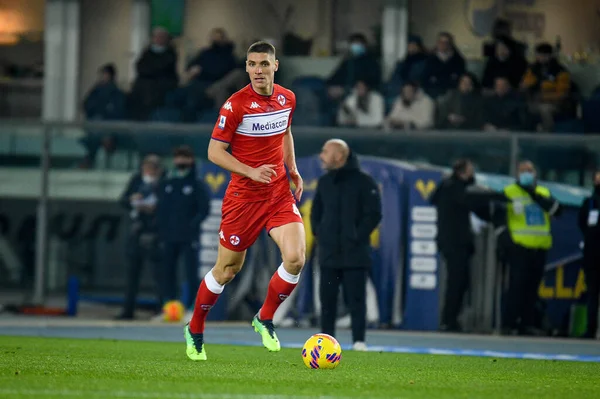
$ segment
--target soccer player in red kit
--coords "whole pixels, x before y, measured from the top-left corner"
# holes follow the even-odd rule
[[[271,279],[264,303],[252,322],[253,329],[262,336],[262,343],[270,351],[280,351],[280,346],[272,321],[275,312],[279,306],[292,292],[299,280],[300,273],[305,261],[305,232],[301,216],[295,202],[300,200],[303,189],[303,182],[296,165],[293,139],[290,126],[296,102],[294,93],[274,83],[274,75],[279,65],[273,45],[265,42],[256,42],[247,51],[246,67],[251,83],[230,97],[222,107],[208,148],[208,157],[210,161],[232,173],[223,202],[217,263],[205,276],[198,289],[193,316],[190,322],[184,329],[187,347],[187,356],[193,360],[206,360],[203,332],[207,314],[223,291],[225,285],[231,281],[243,266],[246,251],[256,240],[264,227],[281,250],[283,261]],[[291,179],[295,186],[295,198],[291,191],[286,174],[286,166]]]

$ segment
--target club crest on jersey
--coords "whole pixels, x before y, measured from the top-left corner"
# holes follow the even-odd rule
[[[228,110],[231,112],[233,112],[232,107],[232,105],[230,101],[228,101],[223,105],[223,109]]]
[[[226,117],[222,115],[220,115],[218,126],[222,131],[225,127],[226,123]]]
[[[230,243],[234,246],[236,246],[240,244],[240,239],[239,237],[235,235],[231,235],[230,238]]]
[[[277,96],[277,100],[281,106],[284,106],[286,102],[286,99],[284,95],[280,94]]]

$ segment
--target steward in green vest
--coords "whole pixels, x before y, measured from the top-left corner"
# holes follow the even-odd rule
[[[535,306],[538,299],[538,290],[543,277],[547,252],[552,246],[551,223],[551,217],[556,216],[561,212],[561,207],[558,201],[553,198],[548,188],[537,184],[537,175],[534,165],[526,160],[518,165],[518,181],[504,188],[504,194],[508,200],[506,224],[511,241],[506,252],[506,258],[509,268],[509,284],[503,320],[503,332],[509,334],[537,335],[538,331],[534,327]]]

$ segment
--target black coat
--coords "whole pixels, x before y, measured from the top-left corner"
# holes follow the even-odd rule
[[[450,90],[456,88],[461,75],[466,71],[466,64],[464,58],[456,51],[448,60],[443,61],[435,54],[430,55],[425,62],[425,64],[421,79],[422,86],[425,92],[432,98],[436,98]]]
[[[444,253],[460,247],[474,252],[474,236],[471,228],[470,215],[472,209],[467,192],[468,184],[455,176],[453,175],[442,180],[433,194],[430,201],[437,209],[437,224],[438,228],[437,237],[437,242],[440,252]]]
[[[595,225],[588,225],[590,211],[600,212],[600,194],[597,194],[585,199],[581,206],[579,211],[578,222],[579,227],[584,237],[584,253],[596,253],[600,252],[600,220],[597,220]]]
[[[140,212],[134,209],[133,205],[131,204],[130,197],[135,194],[141,194],[144,204],[157,206],[158,196],[158,192],[160,188],[160,182],[149,184],[144,183],[141,173],[137,172],[131,178],[126,188],[122,194],[119,200],[120,205],[129,212],[129,216],[131,221],[131,231],[133,234],[150,233],[156,233],[157,227],[156,207],[154,212],[150,213]]]
[[[321,267],[330,268],[368,268],[371,264],[370,236],[381,220],[381,200],[378,187],[373,178],[361,170],[356,156],[351,153],[345,166],[337,170],[331,171],[320,178],[318,184],[311,211],[311,225],[318,244],[319,263]]]
[[[220,46],[213,45],[200,51],[196,57],[189,63],[188,68],[189,69],[194,66],[199,66],[202,70],[196,79],[203,82],[213,83],[221,79],[236,68],[238,67],[238,62],[233,54],[234,46],[231,42]]]
[[[210,212],[210,195],[205,185],[197,179],[197,175],[194,168],[184,177],[178,177],[171,175],[164,179],[160,187],[157,217],[158,217],[158,231],[160,239],[165,242],[191,242],[198,241],[200,232],[200,225]]]
[[[360,56],[345,58],[332,75],[327,81],[327,86],[341,86],[349,89],[353,88],[357,81],[364,81],[372,88],[377,89],[381,82],[381,75],[379,63],[375,57],[370,53],[366,53]]]

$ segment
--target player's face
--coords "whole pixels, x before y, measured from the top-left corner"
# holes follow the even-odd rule
[[[248,72],[253,88],[262,94],[270,94],[274,80],[274,75],[278,68],[278,62],[273,55],[266,53],[251,53],[247,55],[246,70]]]

